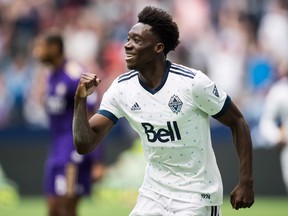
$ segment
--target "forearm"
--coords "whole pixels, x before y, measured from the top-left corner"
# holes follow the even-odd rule
[[[249,127],[240,111],[238,109],[232,101],[227,110],[223,115],[218,118],[219,121],[230,128],[232,132],[233,138],[234,143],[239,157],[240,165],[240,177],[239,182],[232,192],[231,191],[230,201],[234,209],[239,210],[237,209],[242,208],[251,207],[254,201],[253,182],[253,173],[252,166],[253,168],[252,149],[252,144]]]
[[[81,98],[76,96],[75,99],[74,111],[73,122],[73,134],[74,144],[76,148],[78,153],[83,154],[85,154],[91,152],[96,144],[97,139],[96,135],[90,127],[88,120],[87,113],[86,102],[86,98]]]
[[[236,147],[236,148],[240,163],[240,183],[249,184],[253,184],[253,166],[252,145],[252,141],[251,139],[249,127],[243,117],[242,117],[238,123],[231,128],[233,136],[233,140]]]

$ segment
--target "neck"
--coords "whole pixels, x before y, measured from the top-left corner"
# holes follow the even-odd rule
[[[163,61],[155,63],[157,64],[152,64],[148,66],[146,65],[144,69],[139,70],[139,77],[142,82],[151,89],[156,89],[160,84],[163,78],[165,72],[166,66],[166,60]]]
[[[64,57],[65,56],[61,56],[56,58],[51,62],[53,68],[56,69],[60,68],[63,64],[65,60]]]

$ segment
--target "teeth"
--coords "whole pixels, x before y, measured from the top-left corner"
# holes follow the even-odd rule
[[[131,54],[126,54],[127,57],[133,57],[133,55]]]

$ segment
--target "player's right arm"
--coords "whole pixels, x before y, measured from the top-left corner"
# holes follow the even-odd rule
[[[73,134],[74,144],[76,149],[79,154],[86,154],[92,151],[108,132],[110,131],[114,124],[110,119],[100,114],[96,114],[90,118],[89,122],[87,116],[86,100],[89,95],[92,94],[95,89],[101,81],[95,74],[86,73],[82,75],[75,94],[74,114],[73,119]]]

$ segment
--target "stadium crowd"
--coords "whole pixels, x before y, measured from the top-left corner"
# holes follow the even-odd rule
[[[236,102],[249,122],[257,122],[261,114],[263,101],[270,86],[283,73],[287,72],[288,46],[288,0],[247,0],[243,1],[229,0],[112,0],[25,0],[0,0],[0,128],[15,126],[22,126],[47,127],[47,121],[43,107],[43,79],[46,70],[32,58],[31,52],[35,38],[42,32],[50,28],[60,29],[65,39],[67,56],[78,61],[85,66],[88,71],[95,72],[103,81],[98,89],[99,98],[114,78],[121,73],[127,71],[125,62],[123,45],[126,41],[128,31],[136,20],[138,12],[147,4],[161,7],[171,12],[179,25],[181,44],[170,57],[173,61],[199,69],[206,73],[226,91]]]

